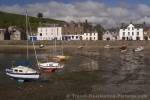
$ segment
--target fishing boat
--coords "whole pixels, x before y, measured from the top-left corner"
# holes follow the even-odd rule
[[[59,69],[61,69],[65,66],[64,65],[56,62],[46,62],[42,63],[38,63],[39,69],[44,72],[54,72]]]
[[[7,75],[12,78],[18,80],[20,83],[20,81],[23,82],[26,80],[34,80],[39,79],[40,75],[40,73],[39,73],[35,70],[31,68],[29,68],[29,65],[20,64],[15,66],[13,65],[12,64],[11,68],[6,68],[5,72],[6,70],[6,75]],[[28,24],[27,23],[29,20],[27,16],[27,11],[26,14],[26,31],[27,37],[29,33],[28,32]],[[26,60],[29,61],[28,46],[28,37],[27,39],[27,51]],[[34,49],[35,51],[35,47],[33,42]]]
[[[139,52],[144,50],[144,47],[142,46],[140,46],[132,50],[135,52]]]

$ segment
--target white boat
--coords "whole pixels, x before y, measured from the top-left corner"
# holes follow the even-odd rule
[[[144,50],[144,47],[140,46],[141,47],[138,47],[132,51],[136,52],[139,52]]]
[[[39,79],[40,75],[37,71],[31,68],[30,68],[26,65],[19,64],[21,65],[17,66],[14,67],[13,65],[12,68],[8,68],[4,71],[6,71],[6,75],[10,76],[11,78],[16,79],[19,81],[20,79],[23,83],[24,80],[32,80]],[[27,16],[27,12],[26,15],[26,33],[28,37],[28,28],[27,21],[29,21],[28,17]],[[28,50],[28,38],[27,41],[27,55],[26,56],[28,61],[28,55],[29,57]],[[35,50],[34,41],[33,43],[34,48]],[[36,50],[35,53],[36,55]]]
[[[61,64],[56,62],[45,62],[43,63],[38,63],[39,69],[45,72],[53,72],[59,69],[61,69],[65,66]]]
[[[10,68],[8,69],[7,67],[6,71],[6,75],[7,75],[15,79],[20,80],[35,80],[39,79],[40,75],[37,71],[31,68],[24,66],[18,66],[16,67]]]
[[[40,43],[39,48],[43,48],[44,46],[45,45],[41,44]]]
[[[105,45],[104,48],[108,48],[108,49],[112,47],[109,45]]]

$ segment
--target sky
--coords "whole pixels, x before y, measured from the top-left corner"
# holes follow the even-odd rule
[[[42,12],[46,18],[52,18],[62,20],[69,22],[71,21],[82,22],[87,19],[89,22],[97,24],[101,24],[105,27],[115,27],[121,24],[122,23],[128,23],[131,21],[135,23],[141,23],[145,22],[148,24],[150,24],[150,0],[0,0],[0,11],[2,11],[19,14],[25,14],[25,10],[27,9],[30,16],[36,16],[38,12]]]

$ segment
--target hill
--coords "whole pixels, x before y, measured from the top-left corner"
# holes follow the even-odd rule
[[[25,28],[25,15],[21,15],[9,13],[3,12],[0,11],[0,28],[7,28],[9,26],[16,26],[24,30]],[[39,25],[40,21],[42,23],[46,23],[55,24],[53,23],[57,24],[61,24],[65,22],[63,21],[56,20],[52,19],[44,18],[42,20],[38,18],[29,16],[31,26],[33,30],[36,30]]]

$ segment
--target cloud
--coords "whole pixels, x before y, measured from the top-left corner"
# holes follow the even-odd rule
[[[128,23],[132,20],[132,21],[137,23],[138,22],[142,23],[144,21],[149,24],[150,24],[150,6],[143,4],[139,4],[133,7],[112,6],[109,6],[103,3],[94,1],[88,1],[69,3],[65,3],[59,2],[52,1],[45,3],[41,3],[29,4],[22,6],[18,5],[10,6],[0,6],[0,10],[3,11],[20,14],[24,14],[26,8],[28,11],[29,15],[34,16],[36,16],[38,12],[42,12],[44,15],[44,17],[57,19],[62,20],[64,20],[68,22],[73,20],[76,21],[83,21],[86,19],[90,22],[95,23],[99,23],[103,25],[105,27],[114,27],[123,22]]]

